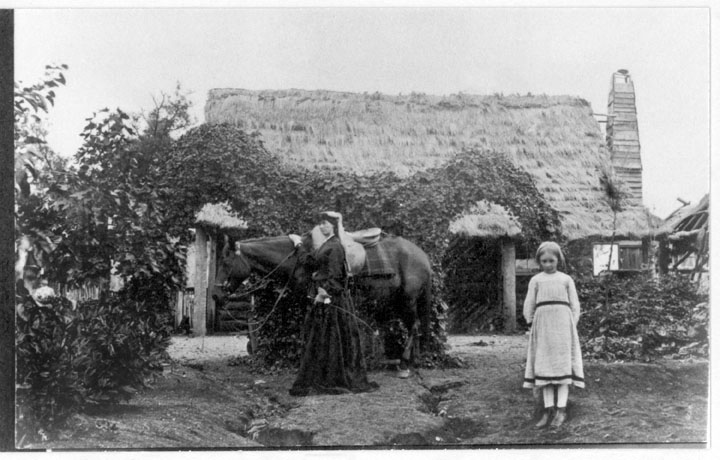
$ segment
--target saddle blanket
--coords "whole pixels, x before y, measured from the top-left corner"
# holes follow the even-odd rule
[[[393,261],[397,256],[393,250],[389,249],[384,244],[374,244],[370,246],[363,247],[363,245],[354,241],[349,235],[342,237],[343,246],[346,253],[346,260],[350,275],[371,276],[390,276],[396,274]],[[325,238],[321,233],[318,226],[312,229],[311,233],[313,244],[313,250],[319,248]]]
[[[365,267],[360,275],[365,276],[392,275],[396,274],[393,261],[398,257],[392,249],[388,249],[388,246],[383,244],[377,244],[365,248],[366,255],[365,259]]]

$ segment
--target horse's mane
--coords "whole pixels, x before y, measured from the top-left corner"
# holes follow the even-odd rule
[[[277,235],[275,236],[264,236],[241,240],[236,240],[237,243],[241,243],[242,244],[247,243],[262,242],[277,239],[288,238],[288,236],[286,235]]]

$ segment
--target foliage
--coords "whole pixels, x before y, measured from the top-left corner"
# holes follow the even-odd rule
[[[254,360],[276,368],[281,368],[298,364],[302,356],[304,343],[303,328],[309,303],[307,292],[287,289],[276,308],[275,304],[285,285],[272,280],[264,280],[265,287],[255,292],[255,324],[252,326],[257,338],[257,348],[254,352]],[[377,324],[372,302],[366,302],[360,291],[351,291],[355,293],[354,299],[364,353],[369,366],[377,366],[384,356],[400,356],[408,331],[398,319],[392,319],[384,324]],[[433,297],[434,321],[431,330],[433,336],[416,364],[426,367],[433,367],[439,365],[452,365],[446,358],[446,347],[445,316],[448,306],[441,300],[438,294]],[[250,280],[250,286],[260,286],[258,276],[254,274]],[[436,279],[432,290],[439,293],[441,284],[440,280]],[[376,331],[380,334],[379,338],[375,336]]]
[[[624,186],[623,182],[618,178],[611,166],[606,164],[600,171],[600,181],[604,194],[605,200],[613,213],[612,233],[609,244],[610,250],[608,256],[607,269],[609,272],[611,262],[613,258],[613,250],[617,227],[617,219],[618,213],[622,212],[626,206],[630,195]],[[605,298],[606,304],[610,302],[609,286],[606,286]]]
[[[610,165],[606,164],[600,168],[599,175],[600,182],[604,195],[605,200],[612,211],[616,214],[623,211],[627,205],[630,197],[630,192],[628,191],[626,186],[616,174]]]
[[[23,312],[34,318],[19,334],[18,351],[25,354],[26,372],[20,383],[30,387],[27,421],[31,436],[39,425],[55,426],[67,414],[93,400],[114,402],[131,394],[130,388],[139,384],[152,362],[165,353],[172,319],[172,294],[181,283],[184,273],[184,254],[180,237],[173,233],[167,218],[167,207],[156,187],[169,132],[184,123],[168,122],[171,129],[137,132],[131,117],[121,110],[103,109],[89,118],[82,133],[83,143],[71,164],[52,157],[35,170],[31,188],[27,182],[16,202],[16,234],[31,241],[35,258],[44,268],[49,281],[71,287],[92,283],[106,289],[112,269],[124,279],[126,288],[114,296],[105,292],[99,301],[79,305],[76,311],[60,303],[53,309],[40,310],[28,303]],[[27,88],[16,87],[16,142],[16,149],[21,155],[26,144],[37,140],[26,134],[40,129],[28,122],[41,123],[35,112],[46,109],[56,95],[49,89],[65,82],[60,66],[41,84]],[[183,119],[187,104],[175,104],[175,115]],[[161,124],[164,112],[157,111],[154,121]],[[65,388],[72,401],[61,395]]]
[[[283,175],[284,170],[280,161],[266,151],[258,140],[240,130],[221,126],[202,125],[192,129],[177,141],[167,155],[157,182],[162,199],[167,200],[170,213],[167,220],[173,224],[173,234],[187,234],[186,229],[195,227],[195,214],[207,203],[220,203],[228,200],[232,209],[248,222],[247,237],[279,234],[291,231],[297,233],[297,218],[305,208],[300,197],[290,193],[293,187]]]
[[[104,110],[90,119],[82,134],[85,142],[76,155],[77,169],[73,168],[47,176],[45,193],[30,198],[19,205],[18,218],[22,233],[31,230],[46,236],[51,243],[39,258],[46,267],[51,281],[74,286],[90,282],[108,282],[112,267],[125,279],[138,274],[145,275],[171,273],[169,289],[181,281],[183,255],[178,245],[179,240],[166,232],[163,205],[154,189],[153,169],[148,167],[148,157],[138,150],[137,136],[130,125],[129,116],[120,110],[113,112]]]
[[[254,354],[257,360],[275,368],[298,365],[302,357],[304,346],[304,325],[310,304],[305,291],[288,290],[274,311],[272,310],[284,285],[270,280],[266,288],[259,291],[256,300],[256,313],[257,349]],[[397,326],[398,321],[393,320],[386,325],[379,325],[375,323],[372,307],[359,296],[354,296],[356,313],[361,321],[358,321],[364,354],[369,366],[377,365],[383,351],[388,352],[396,352],[399,338],[394,335],[397,330],[401,330],[403,326]],[[382,330],[384,343],[379,345],[374,336],[374,332]],[[405,329],[405,339],[408,334]],[[393,330],[392,324],[397,325]]]
[[[503,206],[519,218],[528,245],[559,235],[560,222],[558,214],[544,200],[536,188],[530,176],[512,165],[502,154],[491,152],[464,151],[441,167],[419,172],[408,178],[385,172],[360,176],[338,171],[298,169],[285,163],[277,156],[266,151],[260,139],[228,124],[210,125],[205,124],[190,130],[178,140],[168,157],[161,177],[163,196],[173,203],[174,214],[168,219],[175,223],[178,230],[192,226],[195,214],[206,203],[215,203],[230,200],[231,208],[248,222],[247,238],[288,233],[301,233],[311,228],[317,212],[330,209],[341,212],[348,230],[370,227],[381,227],[387,232],[407,238],[426,250],[437,269],[449,242],[448,229],[449,223],[467,208],[483,199]],[[443,340],[438,318],[440,304],[436,302],[433,314],[434,340]],[[278,329],[268,328],[269,333],[278,333]]]
[[[41,430],[50,430],[63,424],[69,416],[73,414],[83,402],[83,391],[78,373],[74,368],[74,360],[73,347],[77,340],[78,329],[73,315],[71,303],[67,299],[59,298],[51,299],[48,307],[40,306],[29,297],[17,305],[16,334],[17,416],[18,440],[26,436],[33,437]]]
[[[144,380],[166,356],[164,351],[169,342],[170,326],[163,315],[152,306],[159,300],[146,289],[143,302],[130,299],[139,296],[129,290],[93,301],[78,304],[76,308],[64,297],[52,297],[47,303],[39,304],[29,297],[20,301],[17,306],[17,331],[16,336],[18,399],[18,435],[32,439],[40,433],[51,434],[62,426],[70,416],[90,404],[113,403],[128,399],[144,385]]]
[[[83,386],[89,401],[116,403],[122,400],[128,400],[137,389],[141,388],[148,372],[158,367],[159,362],[167,357],[166,352],[172,327],[163,312],[148,307],[152,300],[142,301],[126,299],[123,294],[81,304],[77,310],[77,320],[82,328],[74,366],[83,377]]]
[[[340,211],[349,230],[377,226],[391,233],[408,238],[426,251],[434,261],[439,261],[448,242],[447,230],[450,222],[465,209],[483,199],[502,205],[517,216],[528,239],[534,243],[558,234],[560,224],[558,215],[542,198],[529,175],[516,168],[501,154],[490,152],[464,151],[442,167],[424,171],[403,179],[391,173],[380,173],[362,176],[337,171],[297,169],[284,163],[280,158],[266,151],[260,140],[230,125],[201,125],[182,136],[169,154],[163,175],[163,190],[174,199],[178,212],[173,218],[191,227],[194,214],[206,203],[222,202],[230,198],[231,208],[249,222],[248,237],[262,236],[310,230],[316,212],[328,209]]]
[[[257,341],[257,348],[254,352],[257,359],[269,365],[282,366],[293,365],[299,363],[303,350],[303,342],[302,333],[308,301],[303,292],[298,292],[286,290],[283,298],[273,312],[273,307],[283,289],[283,284],[270,280],[265,288],[257,292],[256,301],[256,323],[251,326],[256,333]],[[251,283],[258,280],[251,277]]]
[[[433,278],[432,293],[432,301],[430,339],[425,341],[425,347],[421,351],[421,355],[417,363],[419,366],[429,368],[440,367],[444,368],[453,367],[458,367],[459,363],[457,359],[450,357],[447,353],[449,348],[447,344],[447,328],[449,312],[450,308],[444,299],[446,290],[445,285],[445,276],[438,268]]]
[[[43,229],[46,225],[42,222],[46,216],[34,215],[28,218],[41,222],[41,225],[28,224],[23,218],[27,211],[41,204],[43,181],[48,172],[63,171],[66,162],[54,153],[46,143],[46,133],[41,115],[48,112],[50,107],[54,105],[56,94],[54,89],[66,83],[63,71],[67,69],[67,65],[48,65],[41,81],[33,85],[26,86],[16,81],[14,88],[14,133],[15,155],[14,175],[17,218],[15,222],[16,248],[20,246],[19,240],[24,239],[36,261],[43,262],[43,255],[50,252],[57,240]]]
[[[140,114],[134,115],[135,127],[136,131],[143,132],[141,150],[145,152],[150,152],[160,150],[172,143],[174,134],[185,130],[195,122],[189,111],[192,104],[187,98],[191,93],[183,90],[181,85],[178,81],[174,91],[171,95],[163,91],[157,96],[153,96],[153,108],[147,112],[143,110]]]
[[[680,275],[668,275],[656,281],[639,274],[631,278],[614,277],[606,280],[591,279],[579,280],[577,286],[582,312],[578,328],[584,356],[590,358],[613,360],[648,360],[659,357],[708,356],[708,310],[707,295],[699,293],[687,277]],[[605,302],[606,288],[609,293],[609,302]]]
[[[49,162],[47,156],[49,152],[46,143],[44,130],[42,126],[41,111],[47,113],[56,99],[55,89],[66,82],[62,71],[68,69],[67,65],[47,65],[41,82],[25,87],[21,82],[16,82],[14,86],[14,117],[15,129],[14,133],[15,149],[15,182],[16,192],[21,196],[26,197],[31,194],[31,181],[37,179],[41,161]]]

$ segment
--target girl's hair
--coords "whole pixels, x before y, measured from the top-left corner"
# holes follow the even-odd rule
[[[538,264],[540,265],[540,260],[543,253],[548,253],[556,257],[558,261],[558,266],[561,268],[565,268],[565,259],[562,251],[560,247],[557,243],[550,241],[545,242],[541,243],[537,250],[535,258]]]

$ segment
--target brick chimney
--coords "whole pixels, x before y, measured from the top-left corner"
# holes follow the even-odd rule
[[[631,201],[635,204],[642,204],[642,165],[641,160],[634,85],[628,71],[623,68],[613,73],[611,81],[611,87],[608,102],[608,115],[606,133],[606,140],[608,148],[611,154],[612,164],[619,178],[624,181],[631,193]]]

